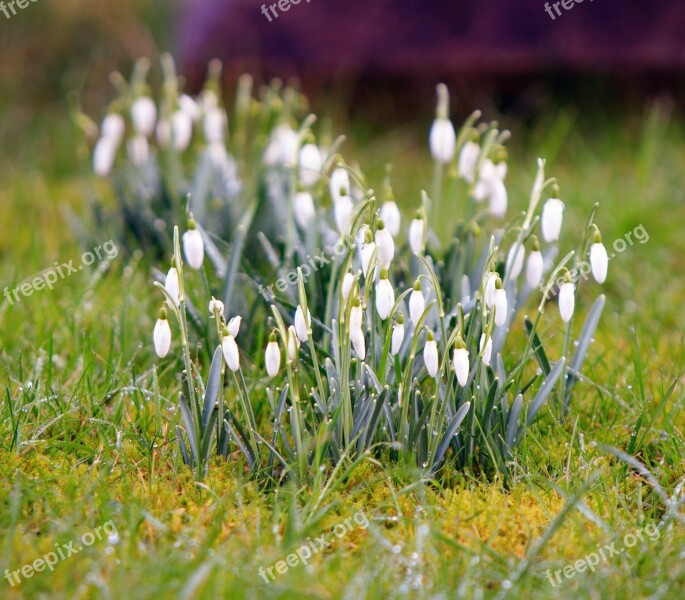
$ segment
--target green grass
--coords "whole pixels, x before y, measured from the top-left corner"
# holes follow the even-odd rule
[[[241,458],[213,464],[202,486],[178,459],[173,430],[178,419],[176,365],[154,360],[150,337],[159,300],[151,284],[152,258],[120,254],[104,274],[88,269],[13,305],[2,304],[0,431],[0,571],[14,570],[112,520],[119,538],[100,541],[12,588],[2,579],[0,598],[313,598],[458,597],[679,598],[685,586],[683,508],[668,509],[665,499],[682,497],[685,457],[682,377],[684,372],[685,291],[681,275],[685,245],[682,165],[685,159],[682,122],[654,109],[643,118],[623,116],[592,127],[568,111],[543,119],[527,131],[514,127],[511,207],[523,209],[538,154],[550,158],[548,171],[559,179],[567,206],[567,227],[579,234],[589,208],[599,200],[598,220],[607,246],[642,223],[651,238],[627,249],[610,261],[606,308],[567,422],[559,423],[546,409],[517,454],[513,485],[464,473],[448,473],[443,482],[417,481],[413,473],[365,462],[325,497],[322,511],[312,511],[311,490],[285,487],[267,496],[246,478]],[[6,161],[1,189],[0,284],[11,287],[54,263],[79,259],[82,252],[64,218],[62,205],[83,212],[93,182],[80,176],[75,136],[49,120],[25,139],[18,159]],[[393,187],[400,204],[414,206],[431,166],[424,144],[425,132],[408,128],[374,137],[375,142],[349,150],[379,186],[386,161],[394,163]],[[287,557],[310,538],[325,534],[361,509],[370,521],[369,529],[355,528],[313,559],[309,567],[295,566],[266,585],[257,571]],[[621,548],[624,535],[659,522],[665,523],[657,540],[646,540],[616,557],[553,587],[545,575],[614,542]],[[564,331],[550,318],[543,336],[560,347]],[[579,310],[586,313],[598,290],[580,293]],[[33,160],[43,138],[51,139],[50,151]],[[636,458],[646,471],[626,462],[613,448]]]

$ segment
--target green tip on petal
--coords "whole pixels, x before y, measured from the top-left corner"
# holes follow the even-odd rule
[[[399,313],[397,317],[396,321],[398,325],[403,325],[404,323],[404,318],[402,314],[403,313]]]
[[[385,225],[382,219],[379,219],[377,222],[377,229],[379,230],[383,230],[385,227]]]
[[[456,349],[464,349],[467,347],[466,346],[463,339],[461,335],[460,334],[457,338],[455,345]]]
[[[530,239],[531,239],[531,242],[532,250],[536,252],[540,251],[540,245],[537,236],[532,235]]]
[[[501,279],[498,274],[495,283],[495,288],[498,289],[502,289],[502,283]]]
[[[272,332],[270,335],[269,341],[270,343],[275,342],[277,342],[277,338],[276,333],[277,332],[273,331]]]
[[[417,279],[414,284],[413,286],[413,290],[416,291],[421,291],[421,284],[420,280]]]
[[[388,273],[387,269],[383,267],[380,272],[380,279],[383,280],[387,280],[388,278]]]
[[[368,228],[365,233],[365,235],[364,242],[368,244],[373,242],[373,236],[370,230]]]
[[[430,330],[428,330],[427,337],[427,341],[434,341],[434,335],[432,331]]]
[[[166,307],[162,306],[159,311],[158,316],[159,320],[167,320],[167,312]]]
[[[552,197],[558,199],[560,195],[560,190],[558,184],[554,183],[552,187]]]

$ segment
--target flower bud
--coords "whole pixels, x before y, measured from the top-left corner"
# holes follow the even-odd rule
[[[146,96],[141,96],[134,101],[131,107],[131,116],[134,128],[138,134],[148,138],[154,131],[157,113],[155,104],[153,100]]]
[[[231,371],[236,372],[239,368],[239,351],[237,345],[233,336],[229,334],[224,336],[222,342],[222,352],[227,365]]]
[[[393,200],[388,200],[383,203],[380,209],[380,219],[384,222],[386,230],[392,237],[396,237],[401,232],[401,215],[397,205]]]
[[[418,255],[423,253],[424,246],[425,224],[423,219],[420,215],[411,222],[408,233],[408,237],[409,245],[413,253]]]
[[[187,149],[192,139],[192,119],[187,113],[181,110],[177,110],[174,114],[171,121],[171,137],[174,147],[177,151],[183,151]]]
[[[296,223],[301,229],[306,230],[309,226],[311,222],[316,217],[316,212],[312,196],[309,191],[301,191],[296,193],[294,199],[293,210]]]
[[[323,160],[319,147],[312,143],[309,143],[302,146],[299,155],[299,177],[301,184],[308,188],[314,185],[320,177],[323,165]]]
[[[349,197],[350,193],[350,181],[348,171],[342,167],[338,167],[331,173],[329,186],[332,199],[336,203],[343,198]]]
[[[189,224],[189,230],[184,233],[182,238],[183,244],[184,254],[187,262],[191,268],[198,270],[202,267],[204,256],[204,247],[202,237],[199,231],[195,227],[194,219],[193,221],[191,217]]]
[[[224,304],[223,302],[212,297],[209,303],[209,308],[210,318],[215,318],[215,315],[217,315],[222,318],[224,314]]]
[[[564,204],[562,201],[556,198],[549,198],[546,202],[543,208],[541,223],[542,232],[544,239],[548,242],[554,242],[558,240],[560,235],[563,220]]]
[[[273,377],[277,375],[280,367],[280,361],[281,359],[280,352],[275,333],[272,333],[265,352],[265,364],[267,372],[270,377]]]
[[[125,122],[123,117],[116,113],[109,113],[103,120],[100,131],[102,138],[108,138],[118,147],[122,140],[125,132]]]
[[[93,169],[95,174],[99,177],[106,177],[111,173],[116,156],[117,146],[116,142],[111,137],[103,137],[98,140],[95,146],[93,154]]]
[[[431,377],[435,377],[438,371],[439,363],[437,344],[431,331],[429,331],[427,335],[427,340],[424,347],[423,356],[427,371]]]
[[[459,386],[465,387],[467,383],[470,371],[469,356],[468,350],[466,348],[462,338],[459,336],[457,340],[456,347],[453,354],[453,364]]]
[[[606,249],[602,243],[602,239],[599,231],[595,226],[594,242],[591,247],[590,252],[590,260],[593,276],[598,283],[603,284],[606,280],[608,269],[608,255]]]
[[[386,269],[382,267],[379,281],[376,287],[376,307],[381,320],[385,320],[389,316],[394,305],[395,300],[394,291],[392,286],[388,279],[388,274]]]
[[[505,290],[501,286],[501,280],[498,278],[496,282],[496,287],[494,295],[495,315],[495,322],[496,326],[500,327],[505,324],[507,318],[508,304]]]
[[[295,328],[291,325],[288,329],[287,334],[287,346],[288,358],[291,364],[295,362],[297,358],[297,354],[300,342],[297,336]]]
[[[462,179],[471,184],[475,182],[475,170],[481,149],[476,140],[470,140],[465,143],[460,152],[458,164],[458,174]]]
[[[491,364],[492,346],[492,338],[488,336],[486,340],[486,334],[482,334],[479,345],[482,358],[484,364],[488,366]]]
[[[528,285],[533,289],[537,288],[541,282],[544,270],[544,261],[537,238],[533,237],[533,249],[528,258],[526,272],[526,277]]]
[[[306,342],[308,338],[308,334],[311,323],[311,315],[308,309],[306,321],[304,315],[301,305],[298,305],[294,318],[294,325],[297,336],[301,342]]]
[[[565,323],[570,321],[573,315],[575,306],[575,286],[570,280],[567,273],[567,281],[562,284],[560,289],[558,302],[560,314],[562,319]]]
[[[167,293],[171,296],[174,301],[175,306],[179,306],[180,302],[180,291],[179,276],[177,270],[173,265],[169,270],[166,276],[164,286]]]
[[[415,283],[409,299],[409,307],[410,317],[413,324],[416,327],[425,309],[425,299],[421,288],[421,284],[418,279]]]
[[[227,119],[225,111],[217,107],[208,110],[205,115],[204,120],[204,131],[205,139],[208,144],[217,143],[223,143],[225,138],[225,131],[227,123]]]
[[[156,354],[160,358],[164,358],[169,352],[171,344],[171,330],[167,318],[166,309],[162,308],[159,313],[159,317],[155,325],[153,333],[153,341]]]
[[[392,335],[391,348],[391,355],[397,355],[402,345],[404,338],[404,329],[403,318],[401,312],[398,316],[397,321],[393,329]]]
[[[506,262],[506,269],[511,279],[516,279],[522,271],[525,255],[525,250],[521,244],[515,243],[511,248],[508,254]]]
[[[239,332],[241,322],[242,318],[241,316],[237,316],[228,321],[227,327],[229,335],[236,339]]]

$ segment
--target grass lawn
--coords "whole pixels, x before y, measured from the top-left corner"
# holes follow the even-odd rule
[[[404,468],[385,469],[372,460],[363,463],[320,496],[318,491],[285,486],[266,495],[246,475],[242,458],[214,462],[201,485],[179,459],[175,441],[179,385],[175,361],[157,361],[150,340],[160,298],[151,285],[152,258],[121,252],[106,271],[94,265],[12,304],[2,297],[0,345],[0,572],[10,574],[0,584],[1,598],[471,598],[681,598],[685,588],[683,484],[685,480],[684,304],[685,142],[683,123],[654,108],[641,118],[611,117],[592,128],[567,111],[547,116],[527,130],[513,125],[510,172],[520,173],[510,190],[510,211],[524,210],[538,154],[549,158],[549,170],[559,179],[568,211],[567,228],[580,235],[588,210],[599,201],[598,221],[611,256],[614,242],[643,227],[610,261],[606,308],[567,419],[561,423],[546,409],[515,456],[514,482],[467,472],[446,473],[440,481],[421,480]],[[83,214],[95,182],[83,174],[76,134],[69,132],[63,116],[38,125],[0,170],[0,283],[11,288],[56,263],[77,262],[83,253],[65,217],[65,206]],[[386,162],[393,162],[395,194],[400,205],[413,206],[431,168],[423,130],[402,129],[374,137],[373,143],[345,148],[379,182]],[[29,577],[16,571],[73,542],[75,552]],[[543,324],[545,339],[561,343],[564,334],[555,318]],[[585,314],[598,291],[579,294],[578,311]],[[95,529],[111,522],[104,535],[88,544]],[[299,551],[308,564],[288,556]]]

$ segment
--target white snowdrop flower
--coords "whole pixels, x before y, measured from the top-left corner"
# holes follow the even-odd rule
[[[129,139],[127,143],[127,153],[131,163],[136,166],[143,166],[149,159],[149,146],[147,138],[141,134]]]
[[[287,124],[280,124],[272,131],[270,141],[264,155],[264,163],[270,166],[279,166],[285,168],[291,168],[295,166],[297,161],[299,145],[299,135]]]
[[[350,331],[350,339],[352,343],[354,349],[357,355],[360,360],[365,360],[365,337],[363,332],[360,328],[359,330]]]
[[[123,138],[125,131],[125,121],[123,117],[116,113],[109,113],[103,120],[101,127],[101,137],[108,138],[114,142],[117,147],[120,144]]]
[[[594,241],[590,250],[590,260],[593,276],[598,283],[603,284],[606,280],[608,269],[608,255],[606,249],[603,244],[600,232],[595,225]]]
[[[141,96],[134,101],[131,107],[131,116],[134,128],[138,134],[147,137],[151,135],[155,127],[157,112],[156,106],[153,100],[146,96]]]
[[[401,313],[397,316],[397,321],[393,328],[391,342],[391,355],[397,355],[402,345],[404,338],[405,331],[403,318]]]
[[[202,267],[204,256],[204,247],[202,237],[200,233],[195,227],[195,221],[191,218],[189,222],[189,229],[184,233],[182,237],[184,254],[187,262],[191,268],[198,270]]]
[[[217,170],[226,169],[230,168],[231,160],[223,143],[213,143],[207,145],[207,155],[208,155],[212,165]]]
[[[537,238],[533,237],[533,249],[528,258],[526,272],[526,278],[529,286],[534,289],[540,285],[544,270],[544,261]]]
[[[320,150],[316,144],[311,143],[307,143],[300,148],[299,157],[299,177],[301,184],[308,188],[314,185],[320,178],[323,165],[323,159]]]
[[[486,335],[482,334],[480,341],[480,350],[482,357],[483,363],[488,366],[491,364],[492,346],[492,338],[488,337],[486,340]]]
[[[349,196],[343,197],[334,204],[334,214],[336,225],[340,234],[344,236],[344,235],[348,234],[351,228],[354,215],[354,206],[352,201]]]
[[[496,173],[498,178],[503,182],[506,178],[508,171],[508,165],[506,161],[503,160],[495,164]]]
[[[429,143],[432,156],[435,161],[441,164],[447,164],[451,162],[454,156],[456,149],[456,134],[453,126],[449,118],[449,95],[447,87],[441,83],[436,88],[438,98],[436,112],[436,117],[431,128],[429,138]]]
[[[505,290],[501,288],[502,283],[498,278],[494,295],[495,315],[495,322],[496,326],[500,327],[505,324],[507,318],[508,304],[507,298]]]
[[[292,363],[296,362],[297,357],[297,353],[300,343],[300,342],[297,336],[295,328],[292,325],[288,327],[287,334],[287,344],[288,360]]]
[[[453,353],[453,364],[459,386],[465,387],[468,380],[470,370],[469,357],[468,351],[461,336],[459,336],[456,343],[456,347]]]
[[[306,230],[316,215],[315,207],[312,195],[309,191],[304,190],[296,193],[294,199],[293,210],[296,223],[301,229]]]
[[[153,341],[156,353],[159,358],[164,358],[169,352],[171,344],[171,330],[167,318],[166,308],[162,308],[159,313],[159,317],[155,325],[153,333]]]
[[[492,182],[489,197],[489,207],[491,214],[499,218],[504,218],[506,214],[508,206],[508,193],[504,182],[498,177]]]
[[[239,332],[240,327],[242,319],[242,316],[236,316],[229,320],[227,327],[230,337],[236,338]]]
[[[189,116],[192,121],[198,121],[201,115],[201,109],[197,102],[193,98],[186,94],[182,94],[178,100],[179,108]]]
[[[431,128],[429,140],[431,153],[434,160],[441,164],[449,164],[454,157],[456,146],[456,135],[454,127],[449,119],[445,118],[438,118],[434,120]]]
[[[475,139],[471,139],[464,144],[460,152],[458,163],[458,175],[464,180],[469,183],[474,183],[475,179],[475,171],[477,163],[481,150],[480,146]]]
[[[306,321],[301,305],[298,305],[294,318],[294,326],[298,339],[302,342],[306,342],[308,338],[308,331],[311,325],[311,315],[309,310],[307,310],[307,317]]]
[[[231,371],[236,372],[239,368],[239,350],[234,338],[232,335],[224,335],[222,342],[222,352],[227,365]]]
[[[511,279],[516,279],[522,271],[525,257],[525,248],[520,244],[514,242],[507,256],[506,265],[506,269]]]
[[[162,148],[166,148],[170,145],[171,141],[171,125],[169,121],[164,119],[160,119],[157,124],[155,132],[158,144]]]
[[[549,198],[546,202],[543,208],[541,223],[542,234],[546,242],[554,242],[558,240],[560,235],[563,219],[563,214],[565,206],[563,202],[557,198]]]
[[[487,308],[491,308],[494,304],[495,298],[496,283],[500,276],[495,272],[489,272],[486,277],[485,281],[484,290],[484,298]]]
[[[378,260],[385,268],[389,268],[394,257],[395,247],[393,237],[385,227],[384,221],[379,219],[375,236],[375,242],[378,249]]]
[[[416,327],[425,309],[425,300],[424,295],[421,289],[421,282],[418,280],[414,283],[413,290],[410,295],[409,306],[410,317],[413,324]]]
[[[180,302],[180,292],[179,275],[177,270],[173,265],[169,270],[166,276],[164,286],[166,291],[169,295],[173,299],[175,306],[179,306]]]
[[[111,173],[116,155],[117,145],[113,139],[109,137],[101,137],[98,141],[94,149],[93,156],[93,169],[95,174],[100,177],[106,177]]]
[[[409,227],[408,236],[409,246],[414,254],[422,254],[424,247],[425,223],[421,216],[417,215],[416,219],[413,219]]]
[[[361,255],[362,271],[365,278],[369,278],[369,272],[372,265],[373,258],[376,251],[376,245],[373,240],[370,230],[366,231],[365,240],[361,247]]]
[[[204,132],[205,138],[208,144],[215,143],[223,143],[225,138],[225,130],[227,122],[227,119],[225,111],[219,108],[212,108],[205,113],[204,120]]]
[[[350,181],[348,171],[342,167],[338,167],[331,173],[329,187],[331,196],[335,204],[338,203],[342,198],[349,197],[350,193]]]
[[[265,352],[265,364],[268,376],[270,377],[275,377],[279,372],[281,358],[280,351],[275,333],[272,333]]]
[[[575,306],[575,286],[574,286],[567,274],[567,279],[561,286],[558,299],[560,315],[562,319],[565,323],[569,322],[573,315]]]
[[[424,363],[428,372],[431,377],[435,377],[438,371],[439,362],[437,344],[431,331],[428,331],[427,336],[427,340],[423,352]]]
[[[219,100],[217,94],[213,90],[209,89],[204,89],[201,94],[200,99],[199,105],[202,111],[206,112],[212,109],[217,107]]]
[[[350,335],[354,332],[358,331],[361,332],[362,328],[363,310],[359,298],[356,298],[351,308],[350,313],[349,326],[350,324]]]
[[[487,157],[483,162],[480,169],[479,177],[473,192],[474,198],[478,201],[483,201],[491,197],[494,182],[498,180],[497,170],[492,160]]]
[[[397,204],[392,200],[388,200],[383,203],[380,209],[380,219],[385,223],[385,228],[393,238],[399,235],[401,228],[401,215]]]
[[[348,272],[344,276],[342,282],[342,287],[341,294],[342,292],[343,305],[346,305],[348,299],[354,283],[354,275]]]
[[[183,151],[187,149],[192,138],[192,119],[187,113],[181,110],[177,110],[172,117],[171,126],[171,137],[173,141],[174,147],[178,151]]]
[[[380,279],[376,286],[376,308],[381,320],[387,319],[391,312],[395,302],[394,290],[388,278],[388,273],[386,269],[382,267],[380,274]]]
[[[224,304],[223,302],[212,297],[209,303],[208,307],[210,318],[214,318],[218,312],[219,317],[223,317],[224,313]]]

